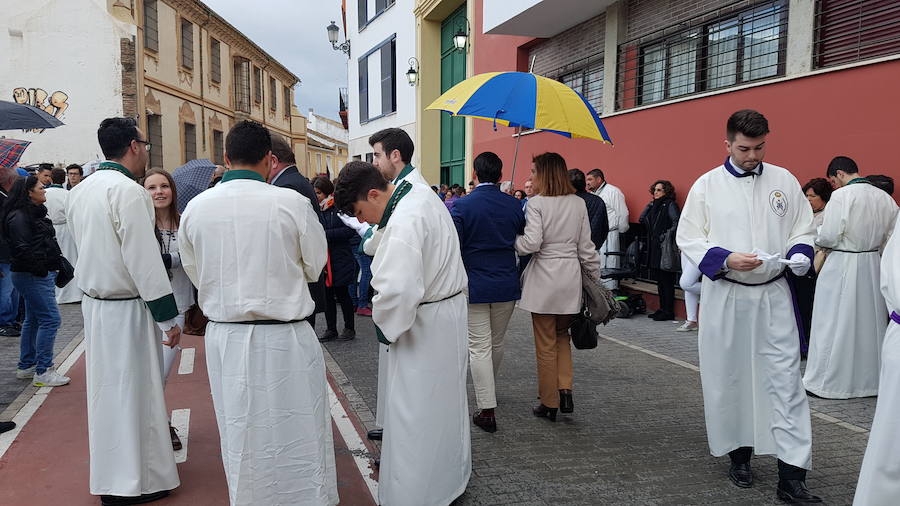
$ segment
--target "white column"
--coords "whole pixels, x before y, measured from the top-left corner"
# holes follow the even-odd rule
[[[603,110],[599,113],[605,116],[615,112],[617,85],[617,57],[619,40],[624,34],[625,10],[624,1],[618,1],[608,7],[606,11],[606,18],[604,49],[603,96]]]
[[[786,63],[786,76],[794,76],[806,73],[812,70],[812,62],[814,46],[813,41],[815,25],[815,0],[790,0],[789,5]]]

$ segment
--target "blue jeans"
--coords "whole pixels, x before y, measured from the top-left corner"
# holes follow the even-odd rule
[[[12,326],[16,321],[19,310],[19,300],[20,296],[13,285],[10,268],[10,264],[6,264],[0,263],[0,294],[0,327]]]
[[[21,272],[12,272],[11,277],[16,289],[21,293],[25,301],[25,317],[21,332],[19,369],[27,369],[36,365],[36,374],[42,374],[53,365],[53,349],[57,332],[61,324],[61,320],[55,297],[55,284],[56,272],[50,272],[47,276],[39,277],[29,273]]]
[[[349,286],[351,299],[357,308],[367,308],[369,300],[369,286],[372,278],[371,269],[371,264],[372,258],[367,255],[355,251],[354,255],[359,266],[359,280]]]

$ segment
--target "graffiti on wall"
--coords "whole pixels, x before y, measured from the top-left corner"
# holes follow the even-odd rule
[[[23,104],[27,104],[41,109],[59,119],[67,109],[69,105],[67,101],[69,97],[65,92],[60,91],[56,91],[51,94],[40,88],[30,88],[18,87],[13,90],[13,98],[16,103]],[[36,129],[31,131],[40,133],[45,129]]]

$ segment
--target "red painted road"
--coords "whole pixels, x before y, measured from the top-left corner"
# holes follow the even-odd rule
[[[45,401],[24,427],[0,461],[0,505],[27,504],[33,506],[75,506],[100,504],[99,498],[90,494],[88,488],[89,478],[84,357],[82,355],[68,372],[73,381],[67,386],[54,388]],[[207,378],[204,347],[201,337],[183,336],[182,348],[195,348],[194,373],[182,375],[177,373],[178,361],[174,364],[165,390],[168,410],[190,408],[190,420],[187,461],[178,465],[181,486],[169,497],[153,504],[168,505],[228,505],[228,492],[220,454],[220,442]],[[355,462],[337,427],[333,425],[338,485],[341,504],[358,505],[371,505],[375,504]],[[358,431],[361,426],[333,381],[329,381]]]

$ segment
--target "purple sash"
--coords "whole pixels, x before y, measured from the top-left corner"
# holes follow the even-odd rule
[[[891,316],[890,314],[891,321],[892,319],[894,323],[900,324],[900,313],[899,315],[896,311],[892,311]]]

